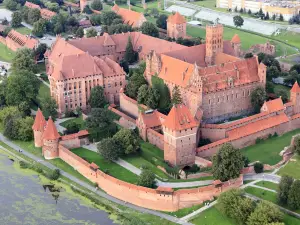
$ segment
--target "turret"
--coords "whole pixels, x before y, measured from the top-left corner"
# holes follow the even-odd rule
[[[231,40],[231,45],[234,50],[234,52],[235,56],[239,57],[240,56],[241,46],[241,42],[240,38],[236,33]]]
[[[44,130],[46,125],[46,122],[44,117],[40,109],[38,109],[37,112],[34,123],[32,127],[32,128],[34,135],[34,141],[35,147],[42,147],[43,145],[43,138],[42,140]]]
[[[60,136],[51,117],[50,117],[47,122],[47,123],[43,136],[43,150],[42,148],[43,155],[45,159],[53,159],[59,157],[58,143],[60,138]]]
[[[197,137],[197,133],[199,124],[198,123],[191,114],[189,110],[186,106],[182,104],[178,104],[173,106],[170,112],[165,120],[162,125],[164,134],[164,159],[174,166],[178,166],[183,167],[189,165],[195,164],[195,156]]]
[[[186,21],[184,17],[178,12],[177,11],[174,15],[170,15],[167,20],[167,33],[168,37],[174,38],[177,39],[181,37],[181,38],[185,38],[186,36]]]
[[[216,24],[212,25],[207,25],[206,28],[206,53],[205,60],[208,65],[214,65],[216,60],[216,55],[223,52],[223,25],[219,24]]]
[[[293,113],[296,114],[300,113],[300,88],[298,82],[296,81],[293,86],[291,90],[290,91],[290,100],[293,104]]]

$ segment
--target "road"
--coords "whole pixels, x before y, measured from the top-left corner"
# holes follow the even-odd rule
[[[279,183],[281,178],[280,176],[273,174],[266,173],[262,173],[260,174],[252,174],[244,175],[244,181],[249,180],[262,180],[269,181],[275,183]]]

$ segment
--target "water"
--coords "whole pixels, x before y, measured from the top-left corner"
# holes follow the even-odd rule
[[[63,225],[67,224],[74,225],[112,225],[114,224],[112,220],[108,218],[108,214],[105,212],[87,205],[70,193],[67,193],[63,188],[49,184],[42,185],[38,176],[32,173],[28,173],[28,170],[20,170],[13,165],[14,162],[4,155],[0,153],[0,225]]]

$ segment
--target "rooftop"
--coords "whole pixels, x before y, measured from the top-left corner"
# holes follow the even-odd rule
[[[183,16],[178,12],[176,12],[176,13],[169,16],[167,20],[167,22],[174,24],[181,24],[186,23],[186,21],[184,17],[185,16]]]

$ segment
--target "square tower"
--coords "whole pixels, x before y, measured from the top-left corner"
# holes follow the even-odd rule
[[[206,28],[206,53],[205,60],[207,65],[214,65],[215,63],[216,55],[223,52],[223,25],[219,24],[216,24],[212,25],[207,25]]]
[[[168,37],[176,39],[181,38],[185,38],[186,36],[186,22],[185,18],[179,13],[177,11],[174,15],[170,15],[167,20],[167,33]]]
[[[197,137],[197,133],[199,125],[193,117],[186,106],[182,104],[174,105],[171,110],[166,119],[162,124],[164,135],[164,159],[174,166],[178,166],[183,167],[189,165],[193,165],[195,162],[195,156]]]

